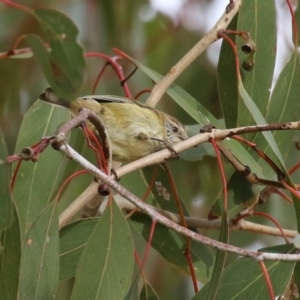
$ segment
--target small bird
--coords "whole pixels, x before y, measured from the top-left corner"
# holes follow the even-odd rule
[[[111,96],[93,95],[81,97],[73,101],[68,101],[59,97],[53,92],[52,88],[47,88],[43,94],[39,95],[39,99],[49,103],[69,109],[73,115],[77,115],[82,108],[89,109],[98,115],[108,132],[111,143],[113,160],[121,162],[130,162],[146,156],[157,151],[167,148],[172,149],[172,145],[188,138],[187,132],[182,124],[175,118],[165,113],[139,102],[118,96]],[[94,131],[96,129],[90,128]]]

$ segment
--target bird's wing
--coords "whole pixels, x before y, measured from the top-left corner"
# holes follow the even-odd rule
[[[134,104],[135,102],[135,101],[128,98],[123,97],[119,96],[111,95],[87,95],[87,96],[76,98],[79,99],[84,99],[82,100],[92,99],[98,102],[99,103],[106,103],[110,102],[115,103],[127,103]]]
[[[137,105],[144,108],[150,109],[155,111],[155,109],[149,106],[138,101],[120,96],[112,95],[87,95],[87,96],[76,98],[79,99],[84,99],[82,100],[92,99],[98,102],[99,103],[126,103],[130,104]]]

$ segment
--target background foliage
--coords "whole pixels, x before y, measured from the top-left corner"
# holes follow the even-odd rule
[[[17,48],[31,47],[35,53],[34,57],[24,54],[1,59],[0,64],[1,83],[0,120],[2,135],[0,146],[1,160],[27,146],[36,143],[41,137],[53,134],[58,126],[70,117],[67,112],[36,102],[38,95],[51,84],[67,98],[91,93],[96,77],[105,62],[98,58],[82,58],[83,53],[100,52],[113,57],[112,47],[120,49],[143,65],[128,82],[134,96],[143,89],[153,87],[152,79],[157,75],[151,69],[163,75],[209,30],[204,23],[213,23],[225,8],[223,1],[187,1],[173,18],[154,11],[149,1],[105,1],[19,1],[31,10],[27,13],[0,2],[0,26],[5,29],[0,32],[0,52],[6,52],[12,49],[15,42],[21,37]],[[150,221],[136,215],[128,223],[115,205],[104,213],[99,222],[93,219],[69,225],[58,232],[57,221],[59,213],[93,180],[87,175],[77,178],[69,185],[56,209],[52,200],[63,179],[79,168],[48,148],[36,164],[28,162],[22,165],[14,191],[15,213],[10,202],[6,201],[1,208],[0,228],[3,232],[0,290],[7,299],[16,299],[18,288],[21,299],[47,299],[56,293],[56,299],[67,299],[74,283],[74,275],[77,271],[72,300],[90,296],[93,300],[104,294],[110,299],[135,299],[141,284],[138,269],[134,264],[133,248],[142,256],[149,233]],[[291,47],[291,34],[284,43],[289,52],[282,53],[281,44],[276,51],[277,37],[281,27],[276,25],[276,13],[274,0],[260,1],[245,1],[239,14],[231,24],[231,28],[249,31],[257,46],[254,71],[250,72],[242,71],[243,84],[246,90],[268,122],[298,121],[299,69],[298,55]],[[195,99],[209,111],[218,123],[233,127],[255,123],[238,92],[233,57],[228,45],[224,44],[217,66],[217,53],[213,45],[187,69],[176,82],[182,89],[173,88],[170,95],[165,95],[158,107],[181,120],[189,129],[189,134],[196,134],[200,127],[191,113],[187,112],[186,105]],[[181,254],[185,246],[185,240],[162,226],[158,226],[150,255],[145,266],[146,280],[141,293],[141,299],[192,299],[193,291],[185,259]],[[193,153],[182,154],[185,159],[169,163],[183,202],[192,216],[206,218],[221,190],[222,184],[213,150],[208,146],[197,151],[195,161],[191,161]],[[296,229],[295,208],[273,195],[270,200],[257,209],[272,214],[284,227]],[[204,284],[211,278],[216,251],[196,243],[192,252],[198,280]],[[246,232],[235,232],[230,235],[230,243],[254,249],[281,244],[283,240]],[[252,293],[257,287],[253,283],[262,272],[245,259],[232,264],[223,274],[221,285],[238,283],[238,275],[248,266],[253,272],[247,292]],[[297,162],[297,153],[292,143],[296,133],[279,132],[273,135],[289,169]],[[142,178],[138,172],[122,178],[121,184],[141,197],[145,191],[154,169],[146,168]],[[124,95],[119,82],[111,67],[107,69],[95,93]],[[239,158],[259,174],[271,179],[272,174],[264,162],[244,151]],[[282,278],[290,278],[294,265],[270,264],[269,269],[274,271],[272,279],[280,274],[277,293],[283,293],[287,283]],[[0,164],[0,199],[8,199],[8,167]],[[91,158],[79,132],[73,132],[70,138],[72,145]],[[261,134],[247,136],[275,159],[270,146]],[[277,51],[288,60],[282,72],[274,72]],[[172,199],[167,203],[154,194],[149,202],[158,201],[160,207],[173,211]],[[104,274],[105,280],[112,280],[113,288],[108,289],[104,281],[98,282],[97,272]],[[134,65],[122,60],[123,72],[129,75]],[[208,284],[194,299],[207,299]],[[219,232],[202,230],[206,235],[219,239]],[[227,179],[235,171],[229,164],[225,163]],[[217,299],[233,298],[220,289]],[[174,99],[183,95],[187,102],[177,105]],[[53,51],[49,55],[42,41],[48,41]],[[277,2],[279,12],[286,10],[285,3]],[[89,259],[100,263],[93,266],[85,264]],[[166,182],[165,175],[159,170],[159,180]],[[226,265],[236,258],[232,255],[228,255]],[[58,15],[45,9],[53,9],[63,13]],[[254,217],[250,220],[264,222],[260,218]],[[99,290],[85,288],[99,285]],[[246,54],[239,53],[242,62]],[[279,248],[284,253],[293,250]],[[64,40],[63,33],[72,38]],[[53,81],[52,74],[56,75],[57,81]],[[230,291],[236,296],[236,288]],[[139,99],[146,100],[146,94]]]

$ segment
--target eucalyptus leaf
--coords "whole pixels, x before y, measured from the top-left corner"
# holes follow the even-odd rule
[[[51,299],[55,294],[58,286],[59,264],[59,249],[58,226],[58,216],[54,202],[51,202],[33,223],[25,238],[23,245],[22,257],[20,269],[20,286],[19,290],[20,298],[26,300]]]
[[[75,284],[71,298],[72,300],[85,298],[92,299],[123,299],[128,292],[133,272],[133,245],[130,230],[127,222],[122,213],[113,201],[107,207],[99,220],[90,236],[81,256],[76,275]]]
[[[31,227],[34,221],[53,199],[62,181],[63,176],[68,160],[57,151],[55,151],[50,147],[39,155],[38,161],[34,163],[30,161],[23,162],[16,176],[16,181],[13,192],[16,208],[20,221],[22,240],[27,232]],[[29,147],[37,143],[42,138],[46,136],[52,136],[56,131],[58,126],[69,119],[69,114],[66,110],[62,110],[38,101],[33,104],[24,117],[19,133],[15,153],[19,153],[22,148]]]
[[[256,260],[248,258],[241,258],[229,265],[225,270],[222,277],[215,300],[240,299],[240,300],[247,299],[269,299],[269,294],[268,289],[266,284],[266,280],[260,267]],[[283,295],[291,278],[295,266],[295,262],[271,261],[264,262],[272,283],[275,295]],[[295,253],[295,250],[291,244],[287,245],[277,246],[272,249],[260,249],[267,252],[286,253]],[[203,287],[201,291],[192,298],[193,300],[208,299],[208,289],[209,285],[208,284]]]
[[[222,276],[225,266],[225,265],[227,254],[225,251],[217,250],[216,258],[214,267],[211,280],[208,284],[209,286],[208,295],[208,299],[212,299],[211,300],[215,299],[216,295],[218,294],[218,290]],[[226,212],[224,212],[222,218],[221,231],[220,229],[219,241],[224,243],[226,244],[228,243],[229,235],[229,229]]]
[[[71,99],[76,96],[83,81],[85,62],[83,55],[83,49],[77,42],[78,30],[71,20],[61,12],[49,9],[39,8],[31,12],[46,32],[49,42],[50,52],[43,41],[38,37],[34,35],[29,35],[26,37],[35,55],[41,64],[44,73],[53,89],[59,94],[65,98]]]
[[[10,173],[9,171],[9,167],[7,163],[5,163],[7,156],[7,150],[2,131],[0,131],[0,200],[1,198],[0,205],[0,233],[7,228],[12,224],[13,216],[13,205],[10,197],[9,188],[9,177]]]
[[[3,299],[17,299],[18,290],[19,284],[19,274],[21,255],[21,247],[20,228],[17,216],[15,213],[12,226],[2,233],[1,240],[1,248],[2,246],[0,257],[0,294]]]

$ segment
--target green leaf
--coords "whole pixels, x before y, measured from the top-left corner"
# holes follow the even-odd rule
[[[0,200],[1,198],[0,205],[0,233],[11,225],[12,221],[13,213],[13,207],[12,202],[10,198],[9,187],[9,175],[10,173],[8,164],[5,163],[7,155],[7,150],[5,142],[1,130],[0,132]]]
[[[17,212],[20,220],[21,234],[22,240],[36,219],[48,204],[52,201],[57,190],[62,181],[62,177],[68,160],[57,151],[49,148],[42,153],[36,163],[29,161],[23,162],[18,172],[15,185],[13,192]],[[69,119],[69,113],[65,110],[60,109],[37,100],[25,115],[19,133],[16,149],[16,153],[19,153],[21,149],[35,144],[43,137],[55,134],[58,126]]]
[[[264,176],[262,170],[262,166],[259,164],[258,159],[258,155],[253,151],[253,155],[252,157],[251,149],[245,149],[242,144],[232,139],[226,139],[222,141],[222,142],[231,152],[238,160],[249,167],[253,173],[255,173],[258,177],[263,178]]]
[[[217,75],[218,83],[219,98],[223,113],[227,129],[228,128],[233,128],[237,126],[238,110],[238,100],[237,75],[234,66],[234,55],[232,49],[228,43],[223,40],[220,53],[219,60],[217,68],[218,76]],[[237,30],[237,15],[231,22],[228,27],[229,30]],[[234,42],[236,40],[236,36],[230,37]]]
[[[266,113],[269,101],[270,89],[272,82],[274,70],[276,50],[276,14],[274,1],[270,0],[262,1],[255,0],[243,2],[237,17],[233,19],[228,29],[239,31],[249,31],[257,49],[254,58],[254,67],[252,71],[248,72],[241,69],[243,82],[244,87],[264,116]],[[238,82],[235,67],[234,56],[231,48],[226,41],[223,40],[218,67],[218,81],[219,95],[227,127],[247,126],[254,123],[251,115],[244,105],[239,102],[240,97],[238,93]],[[244,41],[242,38],[234,36],[232,37],[239,50]],[[249,56],[239,51],[240,65]]]
[[[214,300],[216,296],[217,295],[224,268],[225,268],[225,263],[227,254],[225,251],[217,250],[216,258],[214,267],[211,280],[209,283],[208,298],[206,299]],[[226,244],[228,243],[229,235],[229,229],[227,219],[227,215],[225,211],[223,214],[222,220],[221,229],[219,237],[219,241],[224,243]]]
[[[253,100],[264,117],[265,115],[269,104],[270,90],[272,83],[274,71],[276,54],[276,13],[274,0],[258,1],[260,0],[244,1],[239,14],[237,28],[238,31],[242,30],[250,32],[252,39],[255,44],[257,49],[254,56],[254,67],[252,71],[248,72],[242,69],[241,69],[244,88]],[[245,107],[239,105],[238,120],[237,126],[243,126],[253,124],[253,120],[249,111],[245,110]],[[249,55],[244,54],[240,49],[244,42],[241,38],[237,38],[237,47],[239,50],[239,56],[242,62]]]
[[[72,223],[61,229],[60,234],[60,281],[74,276],[83,251],[86,244],[98,221],[98,217],[94,219],[83,220]],[[73,237],[76,236],[76,239]]]
[[[266,120],[264,118],[256,105],[244,88],[242,82],[239,82],[239,91],[242,98],[244,102],[256,123],[256,124],[260,125],[267,124]],[[262,132],[262,133],[276,157],[281,166],[284,172],[285,168],[285,165],[284,160],[280,151],[277,145],[271,132]]]
[[[300,107],[298,106],[299,100],[300,87],[299,83],[300,77],[300,66],[298,57],[298,53],[294,51],[291,56],[289,60],[283,69],[278,79],[271,97],[266,117],[267,123],[280,123],[294,121],[298,121],[300,113]],[[294,135],[294,131],[289,131],[281,132],[277,131],[274,133],[274,137],[280,150],[284,157],[286,157],[290,148]]]
[[[300,87],[299,83],[300,77],[300,67],[298,58],[298,54],[294,51],[280,74],[271,97],[269,106],[266,117],[266,121],[269,123],[280,123],[294,121],[299,121],[300,109],[298,104],[299,100]],[[283,158],[286,158],[292,143],[295,131],[275,131],[273,135],[279,149],[282,154]],[[259,134],[255,139],[255,141],[260,147],[263,150],[272,158],[275,158],[270,148],[270,144],[265,141]],[[267,171],[265,176],[268,176]]]
[[[251,299],[269,299],[269,295],[265,278],[259,265],[258,262],[253,259],[247,258],[241,258],[230,265],[226,268],[223,274],[216,298],[216,300],[221,300],[234,299],[238,300]],[[265,265],[271,280],[275,295],[283,295],[292,276],[295,264],[294,262],[268,261]],[[266,252],[289,253],[295,253],[298,251],[290,244],[261,250],[269,250]],[[194,300],[207,299],[208,285],[205,285],[202,289],[193,299]]]
[[[186,240],[175,232],[160,224],[156,224],[153,239],[151,245],[151,247],[158,251],[163,258],[171,265],[184,274],[190,275],[189,269],[186,258],[183,254],[186,249]],[[210,278],[211,270],[214,260],[211,250],[204,245],[192,241],[191,248],[191,254],[197,279],[202,282],[207,282]],[[131,217],[130,220],[134,229],[148,242],[152,222],[149,218],[141,215],[136,214]]]
[[[82,254],[76,274],[75,283],[71,300],[87,298],[85,299],[123,299],[129,289],[133,270],[133,242],[128,224],[122,213],[113,201],[105,210],[94,229],[88,241]]]
[[[0,264],[0,292],[1,298],[9,300],[13,300],[17,299],[19,280],[19,272],[20,266],[21,250],[20,229],[18,219],[15,213],[12,226],[2,233],[1,242],[3,249],[1,249]]]
[[[272,102],[275,108],[271,110],[271,103],[267,116],[269,116],[269,112],[272,117],[268,118],[277,123],[291,121],[291,116],[297,121],[300,112],[300,108],[294,104],[298,103],[299,83],[300,76],[299,65],[297,54],[294,54],[283,70],[280,76],[281,78],[274,91],[274,94],[280,98],[276,98],[277,102],[272,99]],[[276,131],[273,136],[271,132],[264,132],[262,133],[265,139],[265,146],[260,142],[259,144],[262,150],[277,164],[289,179],[289,176],[285,166],[284,158],[280,151],[279,146],[284,152],[284,156],[286,156],[290,147],[294,133],[286,131],[280,135]],[[257,124],[266,124],[267,122],[263,117],[255,104],[244,89],[240,82],[240,93],[245,103]],[[295,203],[296,212],[300,212],[300,207],[298,199],[296,197],[292,196]],[[297,227],[300,228],[300,219],[297,217]],[[287,90],[285,82],[290,82]],[[270,168],[263,173],[270,173]],[[285,85],[285,89],[281,89],[281,85]],[[275,141],[275,136],[278,135],[277,141]],[[281,102],[280,106],[276,104]],[[286,101],[282,101],[283,98]]]
[[[29,35],[26,37],[35,55],[40,62],[45,75],[53,89],[60,95],[66,98],[70,99],[74,97],[82,84],[85,66],[85,61],[83,55],[83,49],[76,41],[78,34],[78,30],[72,21],[60,12],[48,9],[37,9],[33,11],[33,15],[44,29],[49,39],[50,47],[50,52],[45,46],[41,39],[34,35]]]
[[[58,216],[54,202],[52,202],[40,215],[32,225],[26,236],[24,241],[20,271],[20,287],[19,289],[20,299],[28,300],[51,299],[56,292],[59,280],[59,247],[58,224]]]

